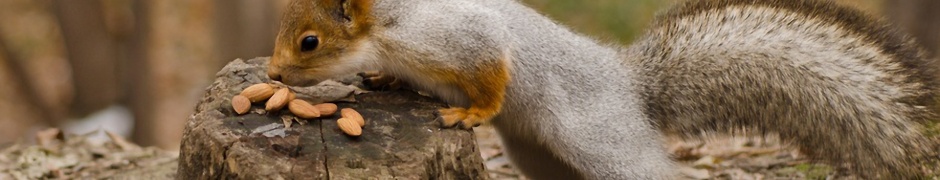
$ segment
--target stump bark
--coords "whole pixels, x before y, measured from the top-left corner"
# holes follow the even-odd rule
[[[349,137],[337,128],[336,121],[339,115],[313,120],[298,119],[285,110],[274,112],[263,112],[263,104],[255,104],[247,115],[236,115],[230,105],[230,98],[251,84],[270,81],[265,74],[266,58],[258,58],[250,60],[236,60],[230,63],[217,74],[217,79],[208,89],[186,126],[180,151],[178,179],[419,179],[484,179],[486,174],[472,131],[440,128],[435,113],[437,109],[446,105],[434,99],[422,96],[410,91],[372,92],[356,95],[354,103],[335,103],[341,108],[351,107],[357,110],[368,120],[361,137]],[[318,94],[311,94],[307,91],[295,89],[299,97],[316,102]],[[286,126],[284,122],[294,120],[300,123]],[[343,98],[335,97],[325,99],[320,101],[334,101]],[[336,94],[336,90],[322,90],[327,94]]]

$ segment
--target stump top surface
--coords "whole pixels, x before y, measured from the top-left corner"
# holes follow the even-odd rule
[[[336,103],[341,108],[353,108],[362,114],[367,122],[360,137],[349,137],[339,130],[336,124],[339,115],[311,120],[297,118],[286,110],[274,112],[264,112],[263,104],[255,103],[248,115],[236,115],[230,104],[230,98],[251,84],[269,81],[264,72],[267,58],[258,58],[246,61],[235,60],[219,72],[216,81],[208,88],[205,96],[187,125],[181,149],[179,179],[204,178],[222,178],[231,177],[251,179],[255,178],[316,179],[475,179],[484,178],[485,174],[472,131],[440,128],[435,115],[436,110],[446,106],[435,99],[419,95],[411,91],[373,92],[355,95],[355,103],[344,102]],[[316,102],[317,94],[298,94],[298,96]],[[284,120],[300,122],[285,128]]]

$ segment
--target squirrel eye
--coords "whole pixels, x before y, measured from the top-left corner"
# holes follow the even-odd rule
[[[305,52],[308,51],[314,50],[318,45],[319,41],[317,37],[315,36],[308,36],[304,38],[303,38],[300,45],[301,45],[300,49]]]

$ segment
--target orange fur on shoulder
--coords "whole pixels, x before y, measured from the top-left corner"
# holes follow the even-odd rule
[[[461,72],[453,71],[437,71],[430,74],[435,78],[454,85],[465,93],[470,101],[470,108],[449,108],[440,110],[445,126],[454,126],[460,121],[463,128],[469,128],[486,123],[500,112],[504,98],[506,87],[510,80],[509,66],[506,64],[508,60],[499,60],[492,64],[483,65],[478,67],[479,71],[471,71],[468,75],[466,70]]]

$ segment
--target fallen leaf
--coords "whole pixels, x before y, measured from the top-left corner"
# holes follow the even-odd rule
[[[293,122],[293,118],[292,118],[289,116],[281,116],[281,118],[285,128],[289,128],[292,127]]]
[[[720,161],[720,159],[714,157],[714,156],[709,155],[704,157],[703,157],[692,163],[693,167],[701,169],[703,168],[712,169],[716,168],[717,165]]]
[[[683,166],[684,167],[680,167],[680,172],[688,177],[695,179],[707,179],[712,177],[710,174],[709,170],[703,169],[697,169],[689,167]]]
[[[510,164],[509,163],[508,157],[504,156],[500,156],[486,161],[485,163],[485,167],[488,169],[493,169],[506,166]]]
[[[284,124],[273,123],[258,127],[252,130],[251,134],[255,134],[262,133],[277,129],[285,127],[282,125]]]
[[[107,130],[105,130],[106,135],[112,140],[112,142],[123,150],[136,150],[140,149],[140,147],[132,143],[131,143],[119,135]]]
[[[53,148],[52,146],[62,141],[64,137],[63,137],[60,129],[56,128],[47,128],[49,129],[42,130],[36,133],[36,135],[37,143],[41,146],[45,148],[51,149]]]

